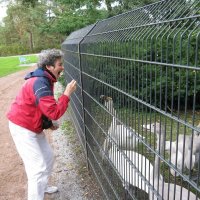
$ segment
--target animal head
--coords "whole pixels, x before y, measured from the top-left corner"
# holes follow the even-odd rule
[[[105,95],[101,95],[100,98],[101,99],[107,102],[110,101],[112,101],[112,98]]]
[[[153,133],[160,134],[158,133],[163,133],[164,131],[164,127],[160,124],[162,123],[157,122],[155,123],[144,125],[143,124],[143,128],[145,128],[147,130],[152,132]]]
[[[110,97],[103,95],[101,95],[100,98],[104,103],[105,107],[108,109],[112,109],[113,107],[113,99]]]

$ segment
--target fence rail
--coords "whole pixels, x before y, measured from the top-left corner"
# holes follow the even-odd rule
[[[67,82],[73,79],[77,80],[78,86],[77,91],[72,95],[71,102],[72,118],[84,150],[88,165],[96,178],[104,194],[106,199],[189,199],[200,199],[200,101],[200,0],[163,0],[101,21],[74,32],[68,37],[62,45],[62,49],[64,53],[65,77]]]

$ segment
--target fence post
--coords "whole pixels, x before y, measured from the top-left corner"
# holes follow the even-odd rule
[[[82,106],[83,114],[84,129],[85,141],[86,156],[87,160],[87,169],[89,170],[88,154],[87,139],[86,131],[85,120],[85,106],[84,102],[83,87],[83,75],[82,71],[83,73],[81,62],[81,55],[80,46],[82,42],[85,38],[94,28],[98,22],[96,22],[92,28],[90,30],[80,41],[78,45],[78,48],[79,62],[80,76],[81,88],[82,104],[83,108]]]

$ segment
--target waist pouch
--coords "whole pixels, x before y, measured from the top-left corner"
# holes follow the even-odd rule
[[[51,127],[52,125],[53,127],[53,125],[52,121],[45,116],[43,114],[42,119],[43,123],[42,121],[42,127],[43,129],[47,129]]]

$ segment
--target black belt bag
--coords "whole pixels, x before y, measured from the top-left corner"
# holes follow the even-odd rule
[[[53,125],[52,121],[45,116],[43,114],[42,119],[43,123],[42,121],[42,127],[43,129],[47,129],[51,127],[52,125],[53,127]]]

